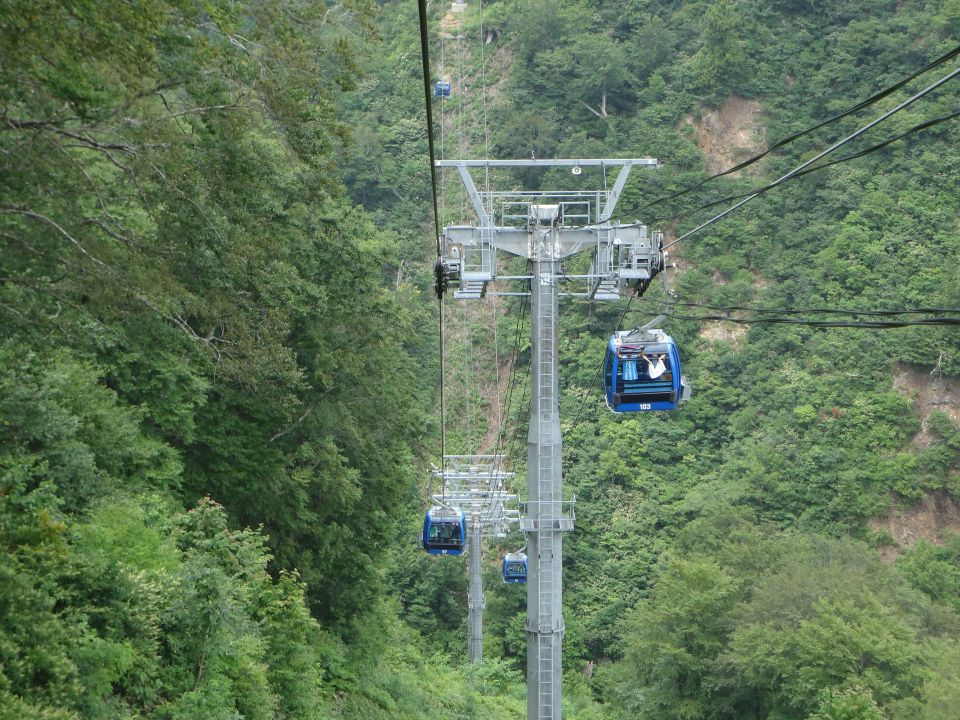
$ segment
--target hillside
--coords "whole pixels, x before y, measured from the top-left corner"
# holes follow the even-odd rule
[[[936,646],[955,647],[954,617],[947,611],[935,629],[921,618],[943,611],[957,587],[955,520],[957,441],[955,398],[943,390],[956,372],[958,336],[950,329],[859,330],[670,320],[667,327],[681,342],[695,398],[678,413],[615,418],[603,408],[595,370],[623,308],[570,302],[563,311],[565,481],[578,499],[578,519],[566,567],[567,660],[572,685],[581,671],[614,717],[797,717],[836,711],[845,704],[888,717],[937,717],[931,698],[953,683]],[[931,72],[875,106],[810,135],[746,170],[707,184],[702,192],[641,211],[646,202],[703,179],[879,91],[954,47],[955,23],[916,4],[856,5],[673,3],[533,3],[483,3],[483,44],[478,4],[470,5],[459,32],[466,40],[434,37],[432,56],[446,55],[448,75],[467,78],[445,105],[446,158],[465,148],[470,157],[616,157],[658,156],[665,164],[656,174],[632,178],[618,214],[662,225],[673,238],[725,206],[683,217],[693,207],[770,181],[946,73]],[[724,307],[876,309],[956,306],[956,125],[950,123],[786,185],[675,248],[678,301]],[[412,105],[419,90],[416,58],[403,53],[412,41],[412,9],[389,4],[383,16],[391,50],[382,58],[391,73],[361,89],[357,126],[395,128],[396,68],[407,69],[403,95]],[[524,599],[490,585],[488,637],[495,652],[522,668]],[[448,364],[482,366],[492,387],[493,357],[460,344],[460,313],[471,312],[473,332],[484,332],[489,320],[448,298]],[[851,149],[857,151],[948,111],[957,90],[945,88]],[[871,622],[904,624],[898,654],[914,657],[914,681],[862,643]],[[758,610],[762,588],[775,587],[799,572],[818,607],[798,598],[778,598],[794,623],[780,628]],[[501,307],[501,358],[510,356],[519,303]],[[832,637],[838,623],[849,631],[848,647],[808,646],[810,632]],[[657,290],[634,304],[626,323],[639,323],[656,313]],[[526,415],[522,374],[510,416],[522,439]],[[456,220],[461,202],[455,178],[446,178],[446,221]],[[408,598],[409,618],[439,638],[416,599]],[[408,207],[384,196],[383,219],[396,223]],[[566,188],[570,180],[556,172],[534,180]],[[521,441],[509,446],[522,476],[525,458]],[[493,71],[483,92],[481,54]],[[819,570],[813,558],[834,555],[838,560]],[[770,650],[757,649],[761,631],[769,634]],[[792,679],[791,667],[801,665],[809,677]],[[856,583],[836,580],[856,567]],[[710,314],[691,306],[676,314]],[[788,552],[761,550],[768,541]],[[453,403],[464,394],[454,380]],[[782,668],[763,658],[781,655]],[[606,118],[591,112],[605,102]]]
[[[415,546],[433,462],[439,457],[439,329],[431,279],[434,247],[416,3],[395,1],[334,3],[155,0],[132,4],[11,1],[0,7],[0,244],[0,719],[501,719],[525,717],[525,592],[499,582],[498,557],[523,543],[519,532],[487,551],[486,658],[479,668],[465,664],[466,582],[462,560],[427,556]],[[678,341],[695,396],[677,412],[613,416],[603,404],[596,371],[611,331],[646,321],[663,306],[659,285],[629,304],[564,301],[561,325],[561,412],[567,489],[577,497],[577,527],[565,545],[565,715],[574,720],[954,720],[960,701],[960,337],[954,325],[884,329],[698,320],[718,308],[881,310],[960,307],[960,126],[955,118],[781,186],[673,248],[677,306],[665,325]],[[956,2],[543,0],[471,1],[460,18],[430,3],[430,52],[454,88],[434,116],[445,157],[659,157],[663,168],[631,177],[617,213],[679,236],[722,209],[699,206],[764,185],[958,66],[956,57],[879,100],[687,195],[647,206],[889,87],[960,44],[960,7]],[[529,346],[521,299],[464,303],[445,301],[446,452],[477,452],[502,442],[523,493]],[[854,153],[956,110],[957,79],[880,125],[847,150]],[[442,176],[442,223],[470,218],[455,175]],[[497,183],[564,185],[568,172],[493,175]]]

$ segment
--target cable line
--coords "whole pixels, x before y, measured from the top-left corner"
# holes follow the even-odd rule
[[[730,322],[740,324],[786,324],[801,325],[819,328],[842,328],[840,327],[871,329],[891,329],[916,326],[960,326],[960,317],[936,317],[913,320],[861,321],[826,320],[812,320],[783,317],[736,318],[725,315],[701,315],[697,316],[672,313],[666,313],[667,317],[676,319],[703,322]]]
[[[431,78],[428,41],[426,0],[418,0],[420,41],[421,47],[425,107],[431,177],[432,197],[437,253],[438,259],[442,254],[442,248],[440,238],[440,224],[437,194],[437,182],[435,164],[435,147],[433,125],[432,98],[430,78]]]
[[[950,314],[960,314],[960,308],[920,308],[900,310],[845,310],[833,308],[812,308],[783,310],[755,308],[743,306],[724,307],[695,303],[684,303],[669,301],[652,301],[664,307],[660,312],[662,317],[703,322],[713,321],[746,324],[791,324],[822,328],[853,328],[882,330],[914,326],[960,326],[960,318],[944,317]],[[812,167],[814,163],[906,107],[959,74],[958,68],[899,105],[770,184],[747,194],[746,198],[717,216],[662,247],[666,249],[713,223],[754,198],[796,177],[874,152],[910,134],[956,118],[960,111],[921,123],[898,135],[857,153]],[[911,320],[860,321],[856,320],[813,320],[782,316],[812,314],[839,314],[852,316],[877,317],[928,314],[941,312],[941,316]],[[727,311],[753,312],[762,316],[758,318],[734,318],[727,315],[687,315],[671,312],[671,305]],[[573,431],[578,424],[589,394],[588,390],[568,434]],[[602,361],[589,386],[591,390],[595,385],[603,366]],[[618,332],[630,307],[629,301],[616,327]],[[736,198],[725,198],[704,207],[721,203]]]
[[[443,471],[445,453],[444,338],[443,296],[446,289],[445,271],[443,267],[437,187],[435,145],[434,139],[430,64],[429,53],[426,0],[418,0],[419,29],[422,61],[426,121],[428,141],[432,198],[437,256],[434,268],[435,278],[435,290],[438,298],[439,314],[439,365],[440,429],[440,470]],[[433,477],[431,473],[430,495],[432,495]],[[442,487],[442,492],[445,497],[445,481]]]
[[[910,135],[960,117],[960,110],[947,115],[922,122],[895,136],[855,153],[805,169],[792,175],[786,182],[836,165],[854,160],[880,150]],[[782,184],[778,181],[744,193],[726,196],[677,215],[671,216],[671,219],[685,218],[700,211],[754,194],[762,194]],[[667,218],[661,218],[651,221],[651,224],[662,222]]]
[[[721,172],[717,173],[682,190],[656,199],[640,207],[639,212],[652,206],[687,194],[701,187],[705,184],[717,178],[722,177],[747,167],[757,162],[772,152],[787,145],[798,139],[867,107],[888,96],[914,79],[934,68],[960,55],[960,45],[948,52],[907,77],[862,101],[815,125],[787,136],[759,154],[748,159]]]
[[[519,357],[519,352],[522,324],[525,313],[526,297],[522,297],[519,301],[520,306],[517,319],[514,342],[514,346],[511,357],[511,370],[503,410],[500,409],[499,383],[497,396],[498,408],[498,428],[497,441],[494,453],[496,460],[495,470],[499,473],[501,468],[500,461],[504,444],[504,428],[503,419],[505,414],[508,419],[517,374],[516,369]],[[505,492],[505,488],[500,491]]]
[[[870,310],[827,308],[801,308],[783,309],[761,308],[746,306],[720,306],[703,303],[672,301],[673,305],[685,307],[694,307],[725,312],[750,312],[758,314],[793,315],[816,314],[828,314],[870,316],[894,316],[924,314],[960,314],[960,308],[914,308],[898,310]],[[668,305],[664,302],[650,299],[644,299],[641,301],[661,305]]]
[[[686,215],[734,199],[744,199],[660,248],[665,250],[719,220],[759,195],[776,187],[791,179],[875,152],[911,134],[955,118],[960,112],[922,122],[904,132],[866,149],[839,159],[817,165],[818,161],[840,148],[960,74],[958,68],[851,134],[766,186],[743,195],[717,200],[684,214]],[[672,312],[673,300],[658,303],[663,306],[659,317],[703,321],[725,321],[746,324],[759,323],[804,325],[823,328],[838,327],[881,329],[928,325],[960,325],[960,318],[940,316],[928,318],[867,321],[859,320],[814,320],[783,316],[803,314],[803,310],[792,310],[779,313],[774,310],[757,311],[761,318],[733,318],[728,315],[685,315]],[[657,199],[641,207],[642,210],[664,201],[684,195],[695,190],[711,180],[747,167],[777,149],[799,138],[864,108],[891,94],[922,74],[960,54],[959,46],[908,77],[825,121],[781,140],[760,154],[681,191]],[[811,309],[810,314],[826,313],[853,316],[894,316],[928,314],[922,309],[898,311],[846,311],[835,309]],[[568,433],[576,429],[590,393],[604,367],[602,361],[596,371]],[[631,297],[616,327],[618,332],[630,308]],[[678,303],[684,307],[694,304]],[[955,312],[949,308],[946,314]]]
[[[748,306],[721,306],[704,303],[686,302],[667,302],[645,299],[641,301],[668,307],[660,312],[666,317],[703,322],[731,322],[741,324],[793,324],[824,328],[835,327],[845,327],[875,329],[889,329],[902,327],[939,325],[946,326],[960,325],[960,308],[946,307],[866,310],[833,308],[760,308]],[[805,315],[831,315],[860,317],[893,318],[886,320],[826,320],[791,317]],[[718,312],[723,314],[690,315],[672,312],[670,304],[691,308],[701,308]],[[751,313],[760,317],[734,317],[729,313]],[[904,316],[913,316],[918,315],[933,315],[933,317],[910,319],[898,319]]]
[[[489,145],[489,137],[487,117],[487,91],[485,70],[486,64],[485,52],[484,48],[486,43],[483,18],[483,4],[481,0],[478,1],[479,16],[480,52],[481,87],[482,91],[482,117],[484,144],[484,157],[490,158]],[[484,171],[485,191],[489,194],[489,167],[485,166]]]
[[[910,105],[960,74],[960,68],[957,68],[924,89],[841,140],[835,143],[809,160],[801,164],[772,183],[768,189],[772,189],[793,177],[803,170],[812,165],[824,157],[860,136],[872,128]],[[727,209],[667,244],[663,245],[661,249],[665,250],[719,220],[761,194],[761,192],[754,192]]]

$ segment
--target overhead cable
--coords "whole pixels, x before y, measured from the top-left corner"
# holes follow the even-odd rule
[[[419,18],[419,26],[424,86],[424,95],[431,178],[433,210],[437,251],[438,258],[442,253],[442,248],[440,242],[440,225],[437,186],[435,154],[435,146],[433,126],[432,96],[430,78],[431,78],[427,21],[426,0],[418,0]]]
[[[666,316],[675,319],[703,322],[730,322],[740,324],[786,324],[801,325],[819,328],[839,328],[890,329],[917,326],[960,326],[960,317],[935,317],[910,320],[857,321],[851,320],[815,320],[776,316],[753,318],[739,318],[726,315],[686,315],[674,313],[665,313]]]
[[[890,95],[921,75],[959,55],[960,55],[960,45],[951,50],[905,78],[862,101],[819,123],[803,130],[792,134],[778,141],[764,151],[746,160],[696,183],[684,189],[656,199],[642,206],[639,211],[643,210],[663,202],[680,197],[700,188],[707,183],[717,178],[725,176],[754,164],[772,152],[785,146],[796,140],[865,108]]]
[[[748,306],[721,306],[704,303],[671,301],[671,303],[646,298],[641,301],[662,305],[671,304],[675,306],[690,307],[695,307],[726,312],[750,312],[760,314],[788,315],[793,314],[835,314],[865,316],[893,316],[923,314],[960,314],[960,308],[914,308],[895,310],[872,310],[829,308],[793,308],[789,309],[777,308],[763,308]]]
[[[960,110],[947,115],[922,122],[897,135],[862,150],[803,170],[792,175],[788,180],[794,180],[805,175],[825,169],[832,166],[854,160],[880,150],[910,135],[960,117]],[[676,215],[672,215],[671,219],[684,218],[703,210],[746,197],[753,194],[762,194],[784,183],[778,181],[744,193],[729,195]],[[664,219],[649,221],[652,225]]]
[[[770,185],[767,190],[780,185],[829,154],[862,135],[872,128],[910,105],[960,74],[960,67],[952,71],[929,86],[896,106],[882,115],[803,163],[779,178]],[[676,244],[716,222],[761,194],[758,190],[754,192],[727,209],[663,246],[664,250]]]
[[[435,269],[439,307],[439,342],[440,348],[439,361],[440,429],[440,472],[444,472],[445,452],[444,350],[443,285],[442,250],[440,238],[440,223],[437,193],[437,186],[431,88],[430,83],[430,68],[426,0],[418,0],[419,26],[423,75],[425,108],[430,166],[432,198],[437,255],[437,262]],[[445,478],[442,485],[442,493],[445,498]]]

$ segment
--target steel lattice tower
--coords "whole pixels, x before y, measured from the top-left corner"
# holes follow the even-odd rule
[[[562,480],[562,446],[559,416],[557,322],[561,294],[600,300],[618,299],[625,281],[650,279],[663,265],[660,234],[648,234],[645,226],[612,224],[611,218],[632,166],[657,167],[656,159],[568,160],[438,160],[437,167],[456,167],[479,220],[477,225],[445,227],[443,237],[444,265],[448,278],[459,282],[453,296],[462,299],[479,299],[488,293],[488,284],[497,278],[496,250],[528,258],[530,274],[498,279],[530,281],[532,358],[530,422],[528,436],[528,500],[521,522],[528,548],[527,671],[528,720],[562,720],[562,645],[564,630],[562,607],[562,534],[574,528],[573,498],[564,500]],[[577,176],[583,167],[620,168],[613,187],[590,191],[477,191],[469,168],[523,168],[569,166]],[[562,274],[561,261],[568,256],[591,249],[595,256],[589,274],[573,276]],[[561,281],[585,281],[582,292],[560,292]]]

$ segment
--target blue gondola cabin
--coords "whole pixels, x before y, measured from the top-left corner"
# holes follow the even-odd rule
[[[502,571],[503,582],[508,583],[527,583],[528,563],[527,554],[522,553],[509,553],[504,556]]]
[[[615,333],[610,339],[604,363],[604,379],[607,405],[615,412],[626,412],[674,410],[684,397],[684,382],[679,354],[674,340],[662,331],[655,329],[641,332],[625,331]]]
[[[435,97],[442,98],[450,97],[452,89],[451,83],[448,81],[438,81],[435,85],[434,93]]]
[[[441,506],[434,506],[426,514],[424,519],[422,541],[423,547],[429,554],[442,555],[461,555],[465,549],[466,530],[465,516],[462,510],[449,508]]]

